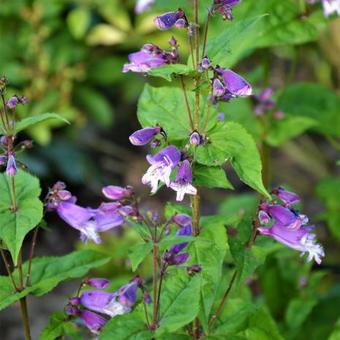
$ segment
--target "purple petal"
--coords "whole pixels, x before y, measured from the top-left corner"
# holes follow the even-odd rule
[[[183,14],[184,14],[183,11],[179,10],[180,11],[172,12],[168,12],[160,16],[157,16],[154,20],[155,25],[161,30],[165,30],[169,29],[175,25],[178,19],[182,18]]]
[[[159,134],[161,130],[160,127],[148,127],[135,131],[129,138],[130,142],[134,145],[139,146],[148,144],[153,139],[155,135]]]
[[[93,312],[86,310],[82,310],[80,316],[83,321],[84,321],[85,325],[91,332],[95,334],[99,334],[104,325],[106,324],[107,320],[101,316]]]
[[[252,94],[252,89],[250,84],[243,78],[234,72],[230,70],[223,70],[222,73],[223,81],[224,79],[224,84],[227,89],[232,95],[241,97],[248,96]]]
[[[110,283],[111,282],[107,279],[101,278],[90,278],[85,281],[86,284],[99,289],[104,289],[108,287]]]
[[[133,191],[131,187],[127,187],[125,188],[117,186],[110,185],[102,188],[102,192],[106,198],[110,199],[111,200],[119,200],[123,198],[129,197],[133,195]]]
[[[192,183],[192,172],[190,163],[188,160],[184,160],[180,166],[176,176],[176,182]]]
[[[287,191],[282,187],[278,187],[278,188],[273,190],[272,193],[279,197],[282,202],[287,206],[293,205],[299,203],[300,201],[300,197],[296,194],[292,192]]]

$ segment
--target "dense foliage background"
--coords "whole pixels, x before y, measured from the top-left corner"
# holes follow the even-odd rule
[[[324,19],[320,4],[304,6],[302,1],[263,0],[259,1],[243,0],[243,5],[235,8],[233,26],[228,22],[213,20],[210,34],[227,31],[218,44],[211,49],[217,59],[226,58],[226,67],[232,66],[249,80],[257,91],[269,86],[274,87],[277,106],[285,115],[282,121],[271,122],[271,133],[265,137],[270,146],[270,177],[273,186],[283,184],[303,196],[304,210],[317,225],[318,236],[326,251],[326,258],[320,266],[305,264],[293,250],[280,247],[271,253],[249,280],[241,293],[235,293],[234,309],[226,313],[236,313],[238,294],[252,294],[255,300],[265,302],[271,315],[278,323],[281,333],[288,339],[339,339],[340,269],[339,251],[340,241],[340,187],[339,168],[340,130],[340,101],[337,95],[340,90],[340,19]],[[161,209],[164,202],[173,197],[164,191],[158,196],[149,196],[148,189],[139,181],[146,168],[145,151],[129,146],[128,136],[140,126],[136,118],[136,104],[145,82],[144,75],[122,74],[121,70],[129,52],[139,49],[143,43],[151,41],[162,46],[166,46],[167,36],[157,31],[152,21],[155,14],[189,5],[190,1],[157,1],[152,11],[136,16],[133,11],[134,1],[104,0],[3,0],[0,6],[0,75],[6,75],[10,82],[9,93],[25,94],[30,102],[18,112],[23,117],[45,112],[55,112],[72,122],[67,127],[55,121],[40,124],[27,131],[27,135],[34,140],[35,148],[28,154],[22,154],[21,159],[33,173],[41,177],[44,194],[49,186],[59,179],[66,181],[85,206],[98,201],[101,186],[105,184],[130,185],[143,197],[143,208]],[[203,192],[202,210],[205,215],[218,212],[227,216],[240,213],[251,214],[256,210],[256,196],[227,169],[236,191],[220,189]],[[126,245],[137,243],[136,235],[125,228],[115,235],[106,234],[102,248],[115,259],[94,273],[111,278],[117,287],[131,275]],[[65,254],[75,248],[85,248],[77,239],[76,233],[52,215],[47,217],[48,230],[40,234],[37,255],[56,255]],[[31,298],[30,305],[34,335],[38,334],[47,321],[47,314],[62,309],[67,299],[76,288],[77,283],[66,283],[37,303]],[[239,122],[258,140],[262,138],[263,122],[255,118],[251,99],[243,99],[224,104],[223,111],[227,119]],[[0,334],[3,339],[21,339],[15,307],[10,310],[0,312]],[[189,55],[184,33],[177,33],[182,55]],[[167,84],[167,79],[150,78],[151,85],[156,86]],[[270,14],[258,23],[254,20],[244,21],[245,17]],[[147,262],[141,270],[141,274],[149,272]],[[206,7],[205,1],[201,1],[202,9]]]

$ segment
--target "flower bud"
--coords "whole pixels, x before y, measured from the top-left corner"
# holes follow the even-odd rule
[[[108,287],[110,282],[108,279],[100,278],[89,278],[91,279],[87,279],[83,282],[86,284],[99,289],[104,289]]]
[[[195,264],[189,267],[187,267],[187,273],[191,276],[195,274],[196,273],[202,272],[201,271],[202,269],[200,265],[199,264]]]
[[[192,145],[198,145],[202,144],[202,138],[198,132],[196,131],[195,131],[190,135],[189,142]]]
[[[102,188],[102,192],[106,198],[110,199],[111,200],[119,200],[125,198],[131,197],[133,194],[133,192],[132,187],[125,187],[125,188],[117,186],[110,185]]]
[[[6,104],[9,109],[14,109],[19,102],[19,101],[17,96],[14,96],[12,97],[8,100]]]
[[[16,172],[17,172],[17,168],[15,158],[13,154],[10,154],[8,157],[6,170],[6,174],[9,176],[15,176]]]
[[[148,144],[154,137],[155,136],[161,132],[161,128],[158,126],[154,127],[147,127],[136,131],[131,135],[130,135],[129,139],[131,143],[132,144],[136,146],[140,146]]]

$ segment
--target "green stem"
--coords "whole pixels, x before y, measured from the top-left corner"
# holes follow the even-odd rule
[[[195,236],[199,235],[200,231],[199,221],[200,217],[200,194],[198,190],[197,193],[197,194],[193,196],[191,196],[192,212],[192,219],[193,233]]]
[[[8,262],[5,254],[3,250],[3,249],[0,248],[1,255],[6,268],[7,273],[11,280],[13,286],[16,291],[18,291],[18,288],[16,284],[13,276],[11,270],[9,262]]]
[[[31,273],[32,265],[32,261],[34,253],[34,251],[36,244],[37,237],[38,231],[38,227],[36,227],[33,235],[31,247],[29,255],[28,264],[28,268],[26,276],[25,286],[27,286],[29,283]]]
[[[182,76],[180,76],[181,87],[182,87],[183,92],[185,100],[186,107],[189,119],[191,129],[194,130],[194,126],[193,122],[192,115],[189,102],[187,93],[184,81]]]
[[[159,245],[154,240],[153,251],[153,314],[152,329],[156,329],[158,327],[157,322],[158,324],[158,301],[157,297],[158,291],[158,265],[159,249]]]
[[[203,40],[202,55],[202,60],[205,56],[205,54],[207,39],[207,37],[211,15],[210,9],[208,9],[207,19],[205,25]]]
[[[29,320],[27,304],[26,297],[20,299],[20,304],[22,319],[24,328],[25,340],[29,340],[33,339],[31,337]]]

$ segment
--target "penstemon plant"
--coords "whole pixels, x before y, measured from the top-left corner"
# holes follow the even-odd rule
[[[4,308],[20,300],[25,339],[32,339],[26,297],[30,295],[40,296],[49,292],[60,282],[68,279],[81,278],[78,291],[65,302],[64,311],[54,314],[41,335],[40,339],[75,338],[91,336],[101,339],[224,339],[228,338],[255,339],[257,332],[265,332],[263,326],[256,324],[260,319],[268,328],[265,339],[280,339],[279,332],[266,308],[260,303],[244,302],[232,296],[265,260],[267,256],[283,245],[298,251],[310,261],[320,264],[325,254],[322,246],[317,242],[308,218],[295,207],[300,201],[300,196],[280,186],[271,190],[267,147],[281,144],[269,132],[286,116],[273,100],[271,88],[267,88],[254,96],[251,83],[226,66],[220,37],[217,41],[208,31],[213,20],[232,21],[234,7],[242,6],[239,0],[213,0],[206,12],[200,12],[199,0],[193,0],[192,11],[179,9],[157,16],[153,22],[159,30],[177,29],[186,32],[189,55],[188,63],[184,64],[180,46],[175,36],[169,37],[169,48],[165,50],[152,43],[145,44],[140,51],[131,54],[122,71],[146,74],[171,82],[171,86],[154,87],[147,84],[139,100],[137,116],[142,128],[130,134],[129,141],[135,146],[150,146],[151,152],[145,157],[149,166],[141,180],[155,195],[160,189],[173,192],[176,203],[167,203],[162,214],[144,209],[142,200],[131,186],[106,185],[102,189],[103,201],[95,207],[84,207],[77,203],[77,199],[62,181],[53,184],[41,202],[39,180],[27,171],[17,158],[18,153],[32,146],[32,141],[20,141],[19,131],[48,119],[61,119],[58,115],[50,113],[17,120],[16,110],[28,100],[20,96],[6,97],[7,80],[3,77],[0,84],[1,106],[1,148],[0,163],[5,169],[0,178],[1,191],[0,204],[0,252],[8,275],[0,278],[0,307]],[[140,242],[130,250],[131,278],[118,288],[105,278],[84,277],[89,270],[108,263],[111,257],[95,250],[81,250],[62,257],[34,258],[34,252],[45,213],[55,213],[68,225],[80,232],[80,241],[101,244],[101,234],[126,225],[139,235]],[[223,214],[203,216],[200,205],[206,191],[213,188],[234,189],[226,176],[226,168],[232,167],[239,179],[258,193],[256,212]],[[254,139],[242,125],[228,118],[228,104],[242,99],[252,96],[254,114],[261,126],[259,150]],[[151,254],[152,260],[152,273],[142,276],[139,269]],[[24,257],[23,241],[31,231],[31,242],[26,263]],[[141,12],[152,5],[153,1],[139,1],[136,11]],[[191,204],[180,204],[186,200]]]

